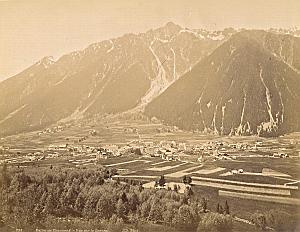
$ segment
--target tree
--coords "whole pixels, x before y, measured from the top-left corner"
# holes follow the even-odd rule
[[[216,212],[219,213],[220,213],[220,205],[221,204],[217,203]]]
[[[125,192],[123,192],[121,196],[121,199],[123,203],[128,202],[128,200],[127,196]]]
[[[101,218],[102,219],[109,219],[113,214],[116,206],[113,204],[110,198],[111,197],[106,194],[110,194],[108,193],[102,195],[101,196],[96,204],[96,207],[97,217]],[[88,204],[89,202],[88,200],[86,204],[85,205],[85,209],[87,205],[89,206],[89,210],[93,213],[94,212],[93,205],[93,204]],[[119,212],[121,215],[121,208],[119,208]],[[92,214],[90,217],[96,216]],[[120,199],[119,199],[122,203],[123,204],[122,200]],[[96,196],[94,199],[97,199]],[[90,199],[92,200],[94,198]],[[91,202],[93,203],[93,201]]]
[[[126,206],[122,199],[119,199],[116,205],[116,215],[120,218],[125,218],[127,209],[126,210]]]
[[[224,213],[224,210],[222,205],[220,205],[219,208],[219,213],[222,214]]]
[[[187,176],[185,175],[184,174],[182,181],[185,185],[187,181]]]
[[[153,221],[157,222],[162,220],[162,215],[164,210],[162,206],[162,204],[158,197],[155,196],[152,200],[151,205],[150,211],[149,214],[149,219]]]
[[[77,187],[75,183],[71,185],[67,190],[62,200],[63,204],[68,208],[73,208],[77,199],[78,194],[77,190],[79,187],[78,185]]]
[[[10,183],[10,179],[8,174],[7,165],[4,161],[1,172],[1,174],[0,186],[2,185],[4,187],[9,187]]]
[[[254,225],[255,224],[256,227],[262,230],[266,230],[267,225],[266,220],[266,218],[264,214],[258,212],[254,213],[251,217],[251,221]]]
[[[178,205],[174,202],[173,201],[166,203],[166,208],[163,212],[162,214],[164,223],[169,224],[171,224],[176,212],[178,212],[178,207],[177,209]]]
[[[15,174],[10,184],[12,185],[10,186],[14,186],[14,188],[18,189],[20,192],[20,190],[24,190],[31,182],[31,178],[22,171],[23,172],[17,173]]]
[[[124,227],[124,223],[122,218],[118,218],[114,213],[110,219],[108,225],[108,231],[111,232],[120,232],[122,231]]]
[[[37,203],[36,203],[34,208],[32,212],[35,219],[38,220],[42,219],[45,215],[44,216],[43,210],[43,206],[41,204]]]
[[[96,216],[95,209],[101,213],[99,216],[102,217],[104,213],[105,207],[107,206],[106,201],[105,201],[101,199],[99,201],[99,199],[95,192],[92,192],[87,196],[82,213],[84,217],[89,218],[93,218]]]
[[[5,224],[4,223],[3,217],[1,215],[0,217],[0,229],[2,226],[3,228]]]
[[[193,179],[189,176],[184,175],[183,178],[183,180],[182,180],[184,184],[191,184],[192,180]]]
[[[74,207],[77,212],[78,213],[82,213],[85,203],[85,198],[83,193],[81,191],[77,197],[75,204],[75,206]]]
[[[144,190],[143,184],[140,180],[139,185],[139,189],[138,187],[140,193],[141,192]]]
[[[176,226],[176,227],[184,230],[185,231],[192,231],[195,229],[196,225],[196,220],[195,216],[196,214],[194,210],[191,206],[187,205],[181,205],[177,213],[174,218],[173,222]]]
[[[56,206],[55,200],[52,194],[51,193],[47,196],[46,200],[44,210],[45,213],[49,214],[53,214],[55,210]]]
[[[206,212],[207,210],[207,200],[204,198],[202,198],[202,202],[201,202],[203,210],[203,212]]]
[[[188,200],[190,199],[188,197],[185,193],[180,199],[180,203],[183,204],[187,204],[190,202]]]
[[[177,184],[174,184],[173,189],[175,192],[178,192],[178,189]]]
[[[99,177],[97,178],[95,183],[98,185],[101,185],[105,183],[104,179],[101,177]]]
[[[185,194],[186,194],[188,198],[192,196],[193,194],[193,192],[191,188],[189,187],[188,186],[185,190]]]
[[[225,201],[224,212],[226,214],[230,214],[229,207],[227,200]]]
[[[165,182],[166,183],[164,175],[161,175],[159,179],[158,180],[158,185],[162,187],[165,186]]]
[[[149,201],[145,201],[141,204],[140,209],[140,216],[145,219],[146,218],[150,217],[149,216],[149,214],[151,207],[150,203]]]
[[[187,176],[187,184],[191,184],[192,182],[192,178],[189,176]]]
[[[133,194],[129,195],[128,203],[129,207],[129,210],[133,212],[135,212],[137,209],[139,204],[139,200],[137,194],[135,193],[131,193]]]

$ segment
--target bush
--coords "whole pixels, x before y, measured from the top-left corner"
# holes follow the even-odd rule
[[[255,224],[256,227],[262,230],[266,230],[267,224],[266,220],[266,216],[262,213],[257,212],[255,213],[251,216],[251,222]]]
[[[173,219],[173,223],[176,227],[177,228],[184,229],[187,231],[194,231],[197,226],[198,218],[197,219],[197,214],[195,211],[195,209],[188,205],[182,205],[178,210],[176,213],[174,218]]]
[[[120,232],[122,231],[124,227],[124,223],[122,218],[118,218],[115,214],[110,218],[108,225],[108,231],[111,232]]]
[[[227,232],[232,231],[233,226],[233,222],[232,217],[228,215],[224,215],[216,213],[208,213],[204,214],[198,225],[197,232]]]
[[[278,232],[295,231],[295,229],[297,222],[297,216],[293,216],[290,214],[284,211],[278,210],[269,210],[271,211],[263,212],[258,212],[254,213],[251,217],[251,220],[256,226],[257,227],[262,230],[267,230],[268,228],[266,227],[269,227],[273,229]]]
[[[294,231],[295,224],[296,218],[294,218],[288,213],[284,211],[276,210],[271,210],[265,214],[266,220],[267,225],[270,227],[275,229],[275,231],[281,232],[290,231]]]

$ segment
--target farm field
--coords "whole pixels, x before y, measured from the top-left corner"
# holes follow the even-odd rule
[[[300,203],[300,199],[289,198],[277,196],[268,196],[255,194],[243,193],[238,193],[236,192],[219,190],[219,194],[220,196],[235,197],[246,199],[262,201],[266,201],[280,203],[285,204],[298,205],[299,207]]]
[[[292,204],[292,202],[299,202],[297,197],[299,190],[298,185],[283,185],[291,181],[279,178],[279,180],[272,176],[268,176],[268,180],[265,181],[263,176],[258,175],[261,179],[252,182],[248,175],[241,174],[223,177],[219,174],[228,171],[226,165],[222,166],[218,163],[221,166],[213,166],[211,163],[207,164],[180,162],[181,161],[171,162],[167,162],[163,161],[159,162],[156,158],[155,161],[151,161],[147,163],[147,167],[143,171],[141,166],[136,167],[136,166],[127,167],[130,171],[128,175],[126,173],[115,177],[141,180],[150,182],[156,179],[161,175],[165,175],[166,180],[167,182],[180,181],[184,175],[190,175],[193,180],[192,184],[194,188],[206,190],[208,195],[211,191],[215,191],[217,194],[221,193],[220,197],[231,201],[233,197],[239,198],[247,200],[272,202],[275,204]],[[238,194],[226,195],[219,191],[225,191],[233,191]],[[291,175],[291,178],[296,178]]]

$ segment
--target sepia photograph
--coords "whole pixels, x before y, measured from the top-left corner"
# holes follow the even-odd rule
[[[0,0],[0,232],[300,232],[300,0]]]

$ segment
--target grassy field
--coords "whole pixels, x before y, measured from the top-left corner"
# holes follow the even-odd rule
[[[232,170],[233,169],[238,169],[242,168],[244,171],[251,172],[262,172],[263,167],[264,168],[268,168],[273,169],[280,172],[288,174],[296,178],[300,178],[300,159],[298,158],[288,158],[282,159],[266,158],[268,157],[262,158],[253,157],[249,158],[242,158],[238,160],[242,161],[244,162],[235,162],[223,160],[221,161],[216,161],[215,164],[222,167]]]
[[[295,205],[299,206],[300,204],[300,199],[290,198],[278,196],[269,196],[256,194],[244,193],[229,191],[219,190],[219,194],[220,196],[224,196],[232,198],[233,197],[245,199],[255,200],[260,201],[273,202],[285,204]],[[279,192],[274,192],[274,194],[279,194]],[[231,189],[234,190],[236,189]]]
[[[290,190],[284,189],[273,189],[261,187],[247,186],[243,186],[231,184],[221,183],[212,182],[197,180],[193,180],[192,184],[194,185],[211,187],[219,189],[235,190],[236,191],[250,192],[266,194],[271,194],[280,195],[289,196],[291,195]]]
[[[240,198],[228,196],[223,196],[219,195],[219,189],[203,186],[193,186],[194,197],[201,199],[203,197],[208,199],[208,209],[212,211],[216,210],[217,203],[224,204],[227,199],[229,205],[231,214],[233,215],[237,215],[242,218],[250,218],[252,213],[259,211],[263,212],[272,209],[277,210],[279,209],[290,213],[296,215],[300,215],[300,210],[299,206],[295,205],[285,204],[273,202],[263,201],[258,201],[254,199],[250,199]]]

